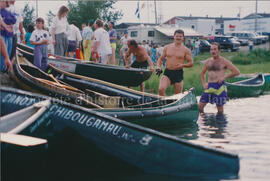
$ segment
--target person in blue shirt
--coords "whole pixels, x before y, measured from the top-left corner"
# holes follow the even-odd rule
[[[27,45],[34,48],[35,46],[36,45],[32,45],[30,41],[30,36],[31,38],[32,33],[34,30],[34,26],[31,24],[29,24],[27,28],[27,32],[25,36],[25,40],[26,44]]]
[[[9,4],[8,3],[7,1],[0,1],[0,14],[1,19],[0,21],[5,23],[6,26],[13,27],[13,26],[16,22],[16,19],[14,15],[10,12],[5,9],[6,8],[7,8]],[[7,51],[9,58],[11,55],[12,46],[13,34],[13,30],[9,30],[1,26],[1,37],[3,38]],[[7,68],[5,65],[5,59],[1,54],[1,71],[5,72]]]

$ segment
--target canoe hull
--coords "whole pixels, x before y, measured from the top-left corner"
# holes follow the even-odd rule
[[[264,76],[261,74],[259,74],[259,75],[253,78],[247,79],[244,80],[231,83],[227,82],[228,96],[228,97],[232,98],[251,97],[255,97],[260,95],[264,92],[265,82]]]
[[[139,86],[143,82],[149,79],[152,73],[152,71],[145,69],[135,69],[133,68],[127,69],[124,67],[110,65],[106,65],[98,63],[89,62],[85,63],[80,62],[79,60],[67,58],[66,57],[62,57],[58,59],[47,58],[47,62],[57,67],[58,68],[68,72],[89,77],[90,77],[125,86]],[[25,45],[19,44],[17,50],[26,58],[33,63],[33,49]]]
[[[57,136],[59,141],[68,138],[62,135],[76,135],[88,145],[96,147],[109,155],[135,167],[144,172],[150,174],[155,174],[171,176],[201,176],[218,175],[223,178],[232,177],[237,177],[239,170],[239,160],[238,156],[214,149],[199,146],[178,138],[123,121],[73,105],[66,104],[57,100],[53,100],[49,110],[50,116],[45,119],[41,119],[45,125],[49,125],[52,130],[47,136],[52,137],[50,140]],[[17,91],[13,89],[5,89],[1,88],[1,106],[5,108],[1,110],[1,114],[6,114],[12,110],[23,108],[32,100],[38,101],[42,97],[35,94],[22,91]],[[38,121],[34,126],[28,130],[39,129],[36,125],[42,123]],[[100,153],[93,154],[98,158]],[[74,154],[80,154],[80,149]],[[93,155],[88,155],[88,157],[93,157]],[[87,168],[91,167],[89,163]],[[28,101],[20,102],[27,99]],[[50,141],[49,146],[50,149]]]

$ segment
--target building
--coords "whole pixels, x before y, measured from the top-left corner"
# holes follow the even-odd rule
[[[157,44],[167,44],[173,42],[173,38],[175,30],[180,29],[184,30],[185,36],[185,42],[191,39],[201,38],[203,36],[194,30],[190,28],[184,28],[177,26],[167,26],[169,25],[156,26],[144,25],[142,24],[138,26],[132,26],[128,27],[129,36],[139,42],[141,42],[144,40]]]
[[[241,19],[233,20],[229,20],[224,22],[224,32],[225,34],[230,33],[234,31],[244,31],[257,32],[261,32],[266,34],[270,34],[270,14],[263,13],[259,13],[258,12],[257,17],[255,13],[253,13]],[[257,18],[257,23],[256,21]],[[256,24],[256,29],[255,27]]]
[[[199,33],[205,36],[217,34],[224,34],[224,21],[231,20],[235,20],[239,18],[233,18],[225,17],[219,16],[221,17],[212,17],[204,16],[206,17],[195,16],[189,15],[191,16],[176,16],[170,19],[163,23],[163,24],[168,25],[177,25],[181,27],[189,28],[193,29]]]

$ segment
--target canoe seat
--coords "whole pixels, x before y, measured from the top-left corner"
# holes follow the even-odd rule
[[[99,105],[100,105],[105,108],[118,108],[120,103],[120,97],[116,96],[110,96],[100,93],[87,89],[85,91],[91,98],[92,96],[93,101],[91,101]]]

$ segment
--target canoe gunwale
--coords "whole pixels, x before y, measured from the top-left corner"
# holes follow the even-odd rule
[[[261,74],[260,74],[255,77],[239,81],[231,83],[227,82],[225,83],[232,86],[247,87],[257,87],[264,86],[265,82],[264,76]],[[242,84],[240,83],[247,82],[254,79],[258,79],[258,77],[261,77],[262,81],[260,84]]]

